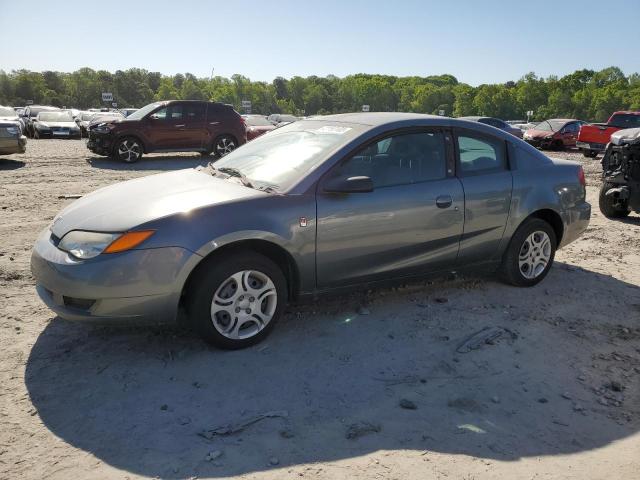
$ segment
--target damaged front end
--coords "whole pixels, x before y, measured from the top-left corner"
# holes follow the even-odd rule
[[[640,128],[619,130],[611,136],[611,141],[607,146],[602,162],[603,172],[603,184],[601,189],[599,202],[601,213],[610,218],[619,218],[627,216],[631,211],[640,212]]]

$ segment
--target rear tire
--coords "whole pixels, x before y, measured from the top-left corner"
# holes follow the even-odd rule
[[[271,332],[285,308],[287,300],[287,281],[280,268],[267,257],[253,252],[239,252],[226,256],[216,256],[204,262],[190,279],[187,288],[185,304],[190,324],[205,341],[219,348],[226,349],[241,349],[260,342]]]
[[[530,287],[536,285],[546,277],[553,263],[557,246],[556,234],[550,224],[543,220],[536,218],[529,218],[523,222],[513,235],[504,256],[501,271],[503,280],[512,285],[520,287]]]
[[[628,205],[628,202],[622,202],[616,201],[615,197],[606,195],[606,192],[610,189],[615,187],[615,185],[610,183],[605,182],[601,187],[599,195],[599,207],[601,212],[605,217],[614,219],[627,217],[630,212]]]
[[[221,135],[215,139],[214,144],[213,142],[212,152],[215,158],[220,158],[226,155],[237,148],[238,144],[237,140],[233,137],[229,135]]]

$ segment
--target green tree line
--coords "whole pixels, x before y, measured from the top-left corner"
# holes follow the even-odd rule
[[[51,71],[37,72],[26,70],[0,71],[0,105],[24,106],[29,99],[35,103],[80,108],[101,107],[101,92],[112,92],[119,107],[140,107],[157,100],[182,99],[206,99],[232,104],[240,111],[242,100],[251,100],[253,113],[287,113],[311,115],[359,111],[365,103],[373,111],[406,111],[437,114],[440,110],[449,116],[483,115],[509,119],[525,119],[527,111],[532,110],[536,120],[553,117],[566,117],[603,122],[614,110],[629,109],[640,110],[640,73],[633,73],[627,76],[616,66],[598,71],[583,69],[560,78],[553,76],[542,78],[530,72],[518,80],[500,84],[485,84],[475,87],[460,82],[452,75],[398,77],[372,74],[356,74],[341,78],[332,75],[286,78],[278,77],[271,82],[253,81],[244,76],[199,78],[189,73],[168,76],[138,68],[114,72],[84,68],[71,73]]]

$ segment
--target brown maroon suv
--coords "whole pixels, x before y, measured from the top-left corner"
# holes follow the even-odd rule
[[[246,142],[246,131],[244,122],[239,114],[229,105],[219,103],[202,101],[164,101],[150,104],[138,110],[126,118],[112,120],[92,126],[89,131],[88,149],[97,154],[109,156],[130,163],[138,161],[143,153],[160,152],[183,152],[188,151],[199,152],[204,155],[212,154],[217,157],[223,156]]]

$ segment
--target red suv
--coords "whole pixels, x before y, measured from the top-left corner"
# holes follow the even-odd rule
[[[246,128],[241,116],[229,105],[214,102],[196,101],[164,101],[150,104],[136,111],[126,118],[107,121],[93,126],[89,130],[89,138],[87,146],[94,153],[113,157],[125,162],[132,163],[139,160],[143,153],[162,152],[199,152],[204,155],[212,154],[217,157],[223,156],[246,142]]]

